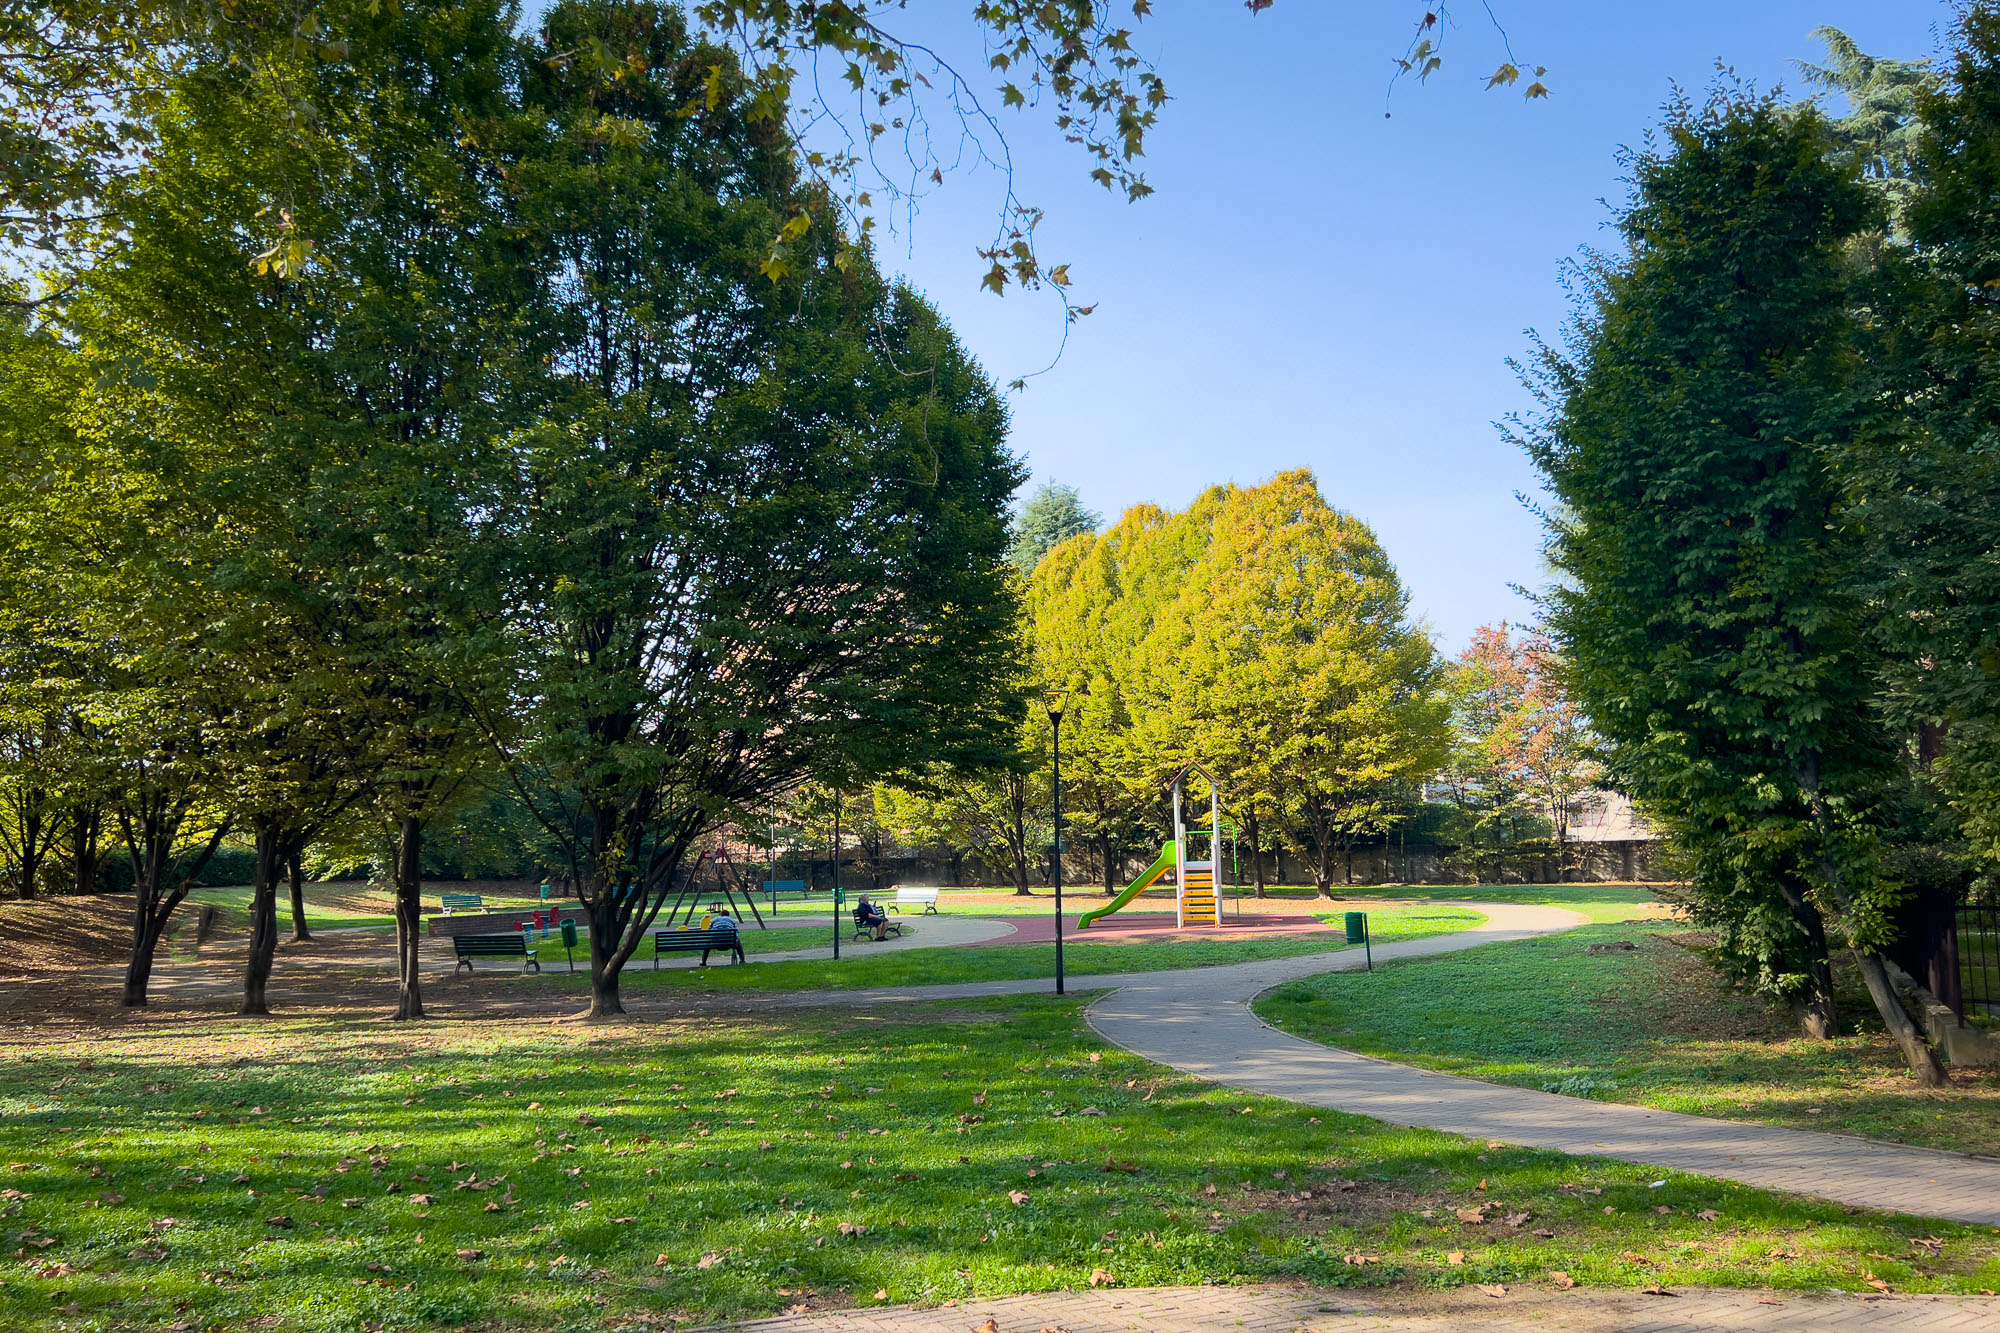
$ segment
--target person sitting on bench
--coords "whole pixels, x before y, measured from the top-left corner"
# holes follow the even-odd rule
[[[726,909],[715,907],[701,922],[701,929],[726,929],[733,932],[731,954],[733,962],[742,963],[746,961],[737,925]],[[701,965],[706,967],[710,950],[703,949],[701,959]]]
[[[886,940],[888,919],[886,911],[874,903],[864,894],[857,899],[853,914],[858,931],[872,928],[875,932],[874,938],[877,942]]]

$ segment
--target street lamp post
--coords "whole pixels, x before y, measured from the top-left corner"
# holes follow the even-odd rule
[[[1044,704],[1052,725],[1053,753],[1053,785],[1055,840],[1053,874],[1055,921],[1055,994],[1065,994],[1065,973],[1063,939],[1063,905],[1062,901],[1064,834],[1062,807],[1060,755],[1060,728],[1068,700],[1068,691],[1059,687],[1047,690],[1044,695]]]

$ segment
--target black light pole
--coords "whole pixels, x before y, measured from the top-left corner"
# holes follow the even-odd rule
[[[1062,885],[1063,881],[1063,828],[1060,757],[1060,727],[1066,707],[1067,691],[1053,687],[1044,694],[1045,707],[1052,724],[1053,748],[1053,784],[1055,839],[1053,874],[1055,921],[1055,993],[1062,996],[1065,992]]]

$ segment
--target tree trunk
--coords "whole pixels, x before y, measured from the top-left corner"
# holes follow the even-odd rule
[[[1025,822],[1025,781],[1011,790],[1010,856],[1015,887],[1015,896],[1032,896],[1029,884]]]
[[[1871,996],[1886,1027],[1902,1049],[1913,1075],[1921,1086],[1931,1088],[1950,1086],[1950,1079],[1925,1039],[1912,1022],[1895,993],[1881,956],[1871,951],[1855,950]]]
[[[22,853],[20,863],[19,897],[25,902],[36,898],[36,881],[45,850],[43,835],[43,820],[39,814],[31,810],[21,820]]]
[[[71,855],[75,891],[79,894],[95,893],[99,869],[99,841],[103,809],[95,804],[81,804],[73,808],[70,818]]]
[[[290,908],[295,942],[310,941],[312,937],[307,925],[303,895],[302,850],[295,850],[286,858],[285,867],[288,878]]]
[[[587,1017],[594,1019],[617,1017],[625,1014],[620,995],[620,970],[612,964],[618,943],[618,926],[615,893],[600,886],[593,900],[584,906],[590,926],[591,974],[591,1002]]]
[[[1254,813],[1246,812],[1241,822],[1241,828],[1251,856],[1254,896],[1259,899],[1267,898],[1265,874],[1262,859],[1260,821]]]
[[[1113,861],[1113,848],[1109,832],[1102,832],[1098,837],[1103,875],[1103,884],[1104,892],[1107,897],[1115,896],[1117,889],[1115,882],[1116,876]]]
[[[275,821],[257,820],[254,825],[256,855],[250,909],[250,941],[244,976],[244,990],[239,1015],[264,1016],[270,1013],[267,1000],[267,985],[272,970],[277,940],[276,890],[283,860],[283,833]]]
[[[167,917],[155,911],[157,892],[147,893],[142,886],[136,893],[133,946],[125,974],[121,999],[122,1007],[145,1007],[148,1003],[148,989],[157,948]]]
[[[1808,989],[1797,1005],[1803,1032],[1808,1038],[1830,1040],[1838,1034],[1838,1017],[1829,952],[1823,917],[1805,893],[1802,885],[1788,874],[1777,875],[1777,887],[1795,921],[1807,938]]]
[[[421,875],[422,821],[407,814],[399,823],[394,873],[398,974],[398,999],[394,1018],[400,1020],[425,1018],[426,1014],[422,1003],[419,966],[422,880]]]

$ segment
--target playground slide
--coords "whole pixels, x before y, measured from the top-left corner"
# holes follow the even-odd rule
[[[1078,920],[1078,928],[1086,928],[1099,919],[1119,911],[1143,891],[1155,883],[1174,867],[1175,855],[1175,842],[1169,841],[1163,845],[1157,858],[1134,882],[1104,906],[1082,914]]]

